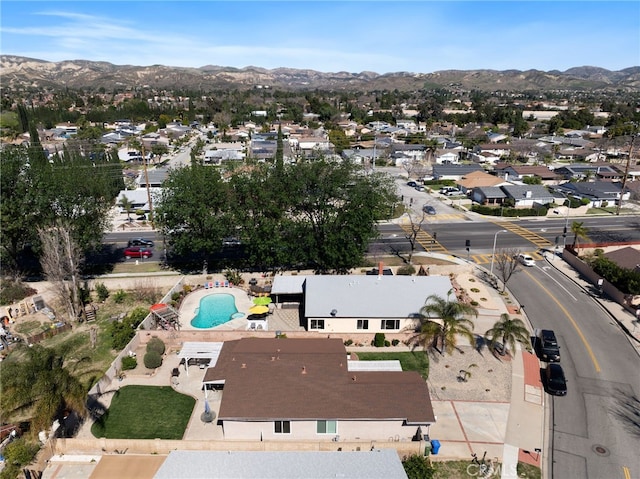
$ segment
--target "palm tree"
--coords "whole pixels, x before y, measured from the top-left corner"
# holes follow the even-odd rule
[[[118,205],[127,213],[129,222],[131,221],[130,214],[133,208],[133,204],[132,203],[128,198],[128,197],[123,194],[120,198]]]
[[[571,227],[571,231],[574,235],[573,247],[579,250],[579,239],[588,239],[588,227],[584,226],[584,222],[573,221]]]
[[[529,345],[530,337],[529,332],[522,320],[517,318],[511,319],[508,314],[504,313],[500,316],[500,320],[495,323],[494,326],[485,333],[485,337],[489,343],[490,349],[495,350],[496,343],[500,339],[504,347],[501,355],[506,354],[511,355],[511,351],[514,351],[516,347],[516,342],[523,344],[529,349]]]
[[[465,336],[473,346],[474,342],[473,329],[474,323],[463,316],[468,315],[477,316],[478,312],[476,308],[468,304],[449,299],[452,292],[450,290],[446,299],[436,295],[430,295],[426,300],[419,313],[423,316],[423,322],[420,334],[419,341],[427,348],[437,348],[439,343],[441,347],[441,353],[451,354],[456,347],[458,336]]]
[[[65,353],[37,345],[22,349],[23,354],[17,354],[17,350],[4,361],[0,373],[0,385],[2,392],[0,399],[0,410],[5,418],[19,418],[25,415],[31,416],[31,431],[47,430],[51,425],[53,420],[62,416],[65,411],[72,411],[82,418],[86,416],[86,402],[87,390],[82,384],[70,371],[64,360]]]

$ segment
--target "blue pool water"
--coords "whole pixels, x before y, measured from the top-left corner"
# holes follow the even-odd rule
[[[215,327],[225,323],[233,319],[244,316],[244,313],[239,313],[236,307],[234,295],[222,293],[214,293],[203,297],[200,301],[196,316],[190,321],[193,327],[202,329]]]

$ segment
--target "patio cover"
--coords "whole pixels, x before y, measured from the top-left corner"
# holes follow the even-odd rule
[[[185,368],[188,376],[188,364],[190,359],[209,359],[210,361],[209,366],[212,367],[216,365],[221,350],[224,343],[222,342],[184,342],[182,347],[178,355],[179,358],[185,360]]]

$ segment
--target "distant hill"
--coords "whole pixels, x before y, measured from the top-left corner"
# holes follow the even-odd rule
[[[293,90],[309,89],[366,90],[396,89],[401,90],[414,90],[423,88],[454,87],[492,91],[497,90],[609,90],[640,91],[640,67],[633,67],[618,71],[589,66],[577,67],[564,71],[508,70],[504,71],[488,70],[447,70],[430,73],[399,72],[382,74],[371,72],[350,73],[346,72],[331,73],[289,68],[266,69],[258,67],[237,68],[208,65],[198,68],[188,68],[159,65],[145,66],[121,65],[83,60],[52,62],[10,55],[1,55],[0,60],[0,73],[3,87],[25,87],[42,88],[47,87],[96,88],[103,87],[107,90],[124,87],[180,88],[205,91],[223,88],[246,88],[265,87]]]

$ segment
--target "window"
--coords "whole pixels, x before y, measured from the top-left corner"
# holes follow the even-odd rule
[[[381,328],[382,330],[386,330],[399,329],[400,327],[400,321],[398,320],[382,320],[381,323]]]
[[[325,327],[325,320],[316,320],[312,319],[310,322],[310,329],[324,329]]]
[[[369,329],[368,323],[370,322],[367,320],[357,320],[357,329],[361,329],[365,330]]]
[[[274,424],[274,432],[277,434],[290,434],[290,421],[275,421]]]
[[[337,430],[337,422],[334,420],[327,421],[323,420],[319,420],[317,423],[317,434],[336,434]]]

